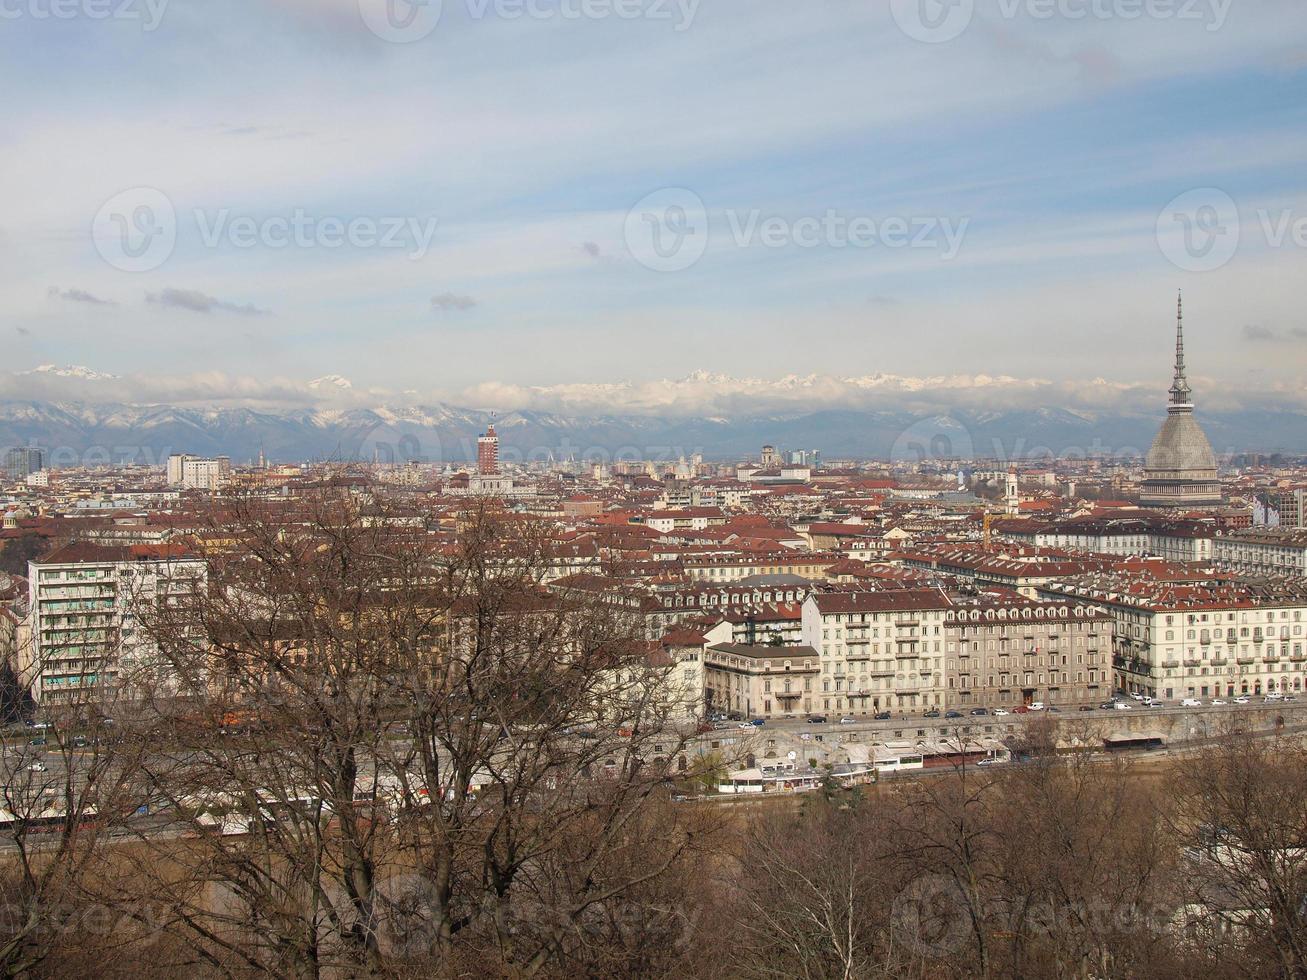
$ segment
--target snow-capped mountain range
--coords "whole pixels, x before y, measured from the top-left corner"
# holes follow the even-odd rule
[[[14,445],[46,447],[55,466],[117,459],[159,463],[171,452],[230,455],[238,463],[256,458],[261,450],[275,462],[331,459],[461,461],[475,458],[476,437],[494,420],[505,460],[649,458],[673,460],[696,453],[721,460],[756,454],[764,442],[788,449],[820,449],[827,458],[936,458],[967,456],[1019,459],[1043,454],[1140,453],[1147,450],[1163,415],[1072,411],[1057,408],[938,412],[833,410],[747,413],[690,418],[652,414],[570,414],[525,410],[501,414],[443,403],[412,407],[259,409],[0,400],[0,449]],[[1202,421],[1218,453],[1249,451],[1307,453],[1307,416],[1298,412],[1241,411],[1202,414]]]

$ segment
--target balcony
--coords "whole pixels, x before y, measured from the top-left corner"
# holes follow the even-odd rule
[[[858,651],[849,651],[846,655],[846,659],[850,661],[865,661],[870,659],[870,651],[866,650],[860,650]]]
[[[1201,666],[1201,660],[1196,658],[1187,658],[1183,660],[1183,665],[1188,668],[1195,668]]]
[[[1211,660],[1211,664],[1214,666],[1223,666],[1229,663],[1228,658],[1224,657],[1218,657]]]
[[[1236,658],[1239,665],[1250,665],[1255,663],[1256,658],[1251,656],[1240,656]]]
[[[895,658],[901,660],[905,660],[918,659],[919,653],[914,650],[900,650],[895,652]]]

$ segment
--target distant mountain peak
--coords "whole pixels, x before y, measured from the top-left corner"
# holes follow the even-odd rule
[[[51,363],[39,365],[30,371],[18,372],[24,375],[46,375],[64,378],[75,378],[85,380],[118,380],[118,375],[98,371],[84,366],[74,365],[61,366]]]
[[[353,388],[353,384],[349,379],[337,374],[329,374],[315,379],[309,382],[309,387],[315,390],[332,387],[343,390],[349,390]]]

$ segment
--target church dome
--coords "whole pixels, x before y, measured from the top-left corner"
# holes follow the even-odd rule
[[[1208,439],[1192,414],[1170,414],[1164,422],[1147,455],[1146,468],[1150,475],[1161,471],[1180,472],[1201,471],[1215,477],[1217,466],[1216,459]]]

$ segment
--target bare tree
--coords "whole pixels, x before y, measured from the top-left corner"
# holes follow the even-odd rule
[[[462,956],[493,957],[517,975],[534,975],[584,953],[586,929],[691,859],[694,835],[674,817],[651,824],[645,814],[665,801],[696,728],[669,686],[669,667],[654,660],[623,607],[544,591],[551,545],[545,529],[473,502],[453,534],[405,502],[332,488],[285,507],[234,499],[220,517],[232,550],[211,562],[207,593],[198,602],[162,609],[148,626],[172,678],[149,699],[159,737],[148,770],[156,791],[193,832],[191,876],[155,875],[177,926],[203,961],[226,975],[252,971],[287,977],[318,976],[333,969],[381,973],[398,961],[421,957],[448,966]]]
[[[1175,828],[1187,847],[1186,879],[1190,885],[1188,909],[1197,935],[1206,939],[1203,949],[1219,962],[1233,949],[1247,975],[1307,978],[1307,754],[1300,740],[1283,737],[1261,739],[1246,735],[1231,735],[1187,760],[1169,782],[1175,801]]]

